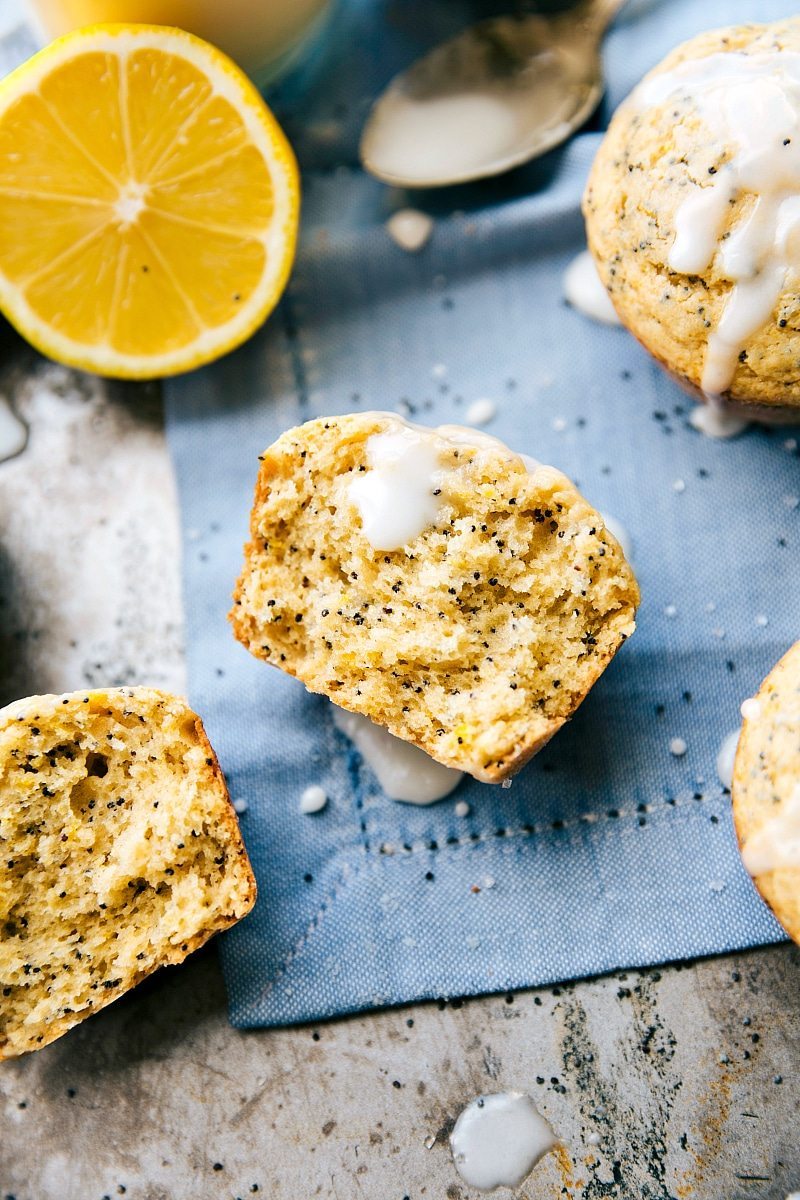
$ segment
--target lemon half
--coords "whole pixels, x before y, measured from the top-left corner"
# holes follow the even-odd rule
[[[0,307],[21,333],[46,355],[68,364],[114,377],[147,378],[190,370],[234,348],[265,320],[283,292],[294,256],[299,210],[299,175],[290,145],[258,93],[238,68],[214,47],[183,31],[158,26],[110,25],[87,28],[57,40],[0,83]]]

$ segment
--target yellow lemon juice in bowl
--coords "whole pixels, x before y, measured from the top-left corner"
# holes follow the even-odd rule
[[[323,23],[331,0],[29,0],[36,22],[47,37],[56,37],[85,26],[101,23],[136,23],[171,26],[187,30],[222,49],[259,84],[271,82],[293,65]]]

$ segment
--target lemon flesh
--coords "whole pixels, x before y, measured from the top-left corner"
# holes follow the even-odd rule
[[[219,51],[189,34],[157,26],[96,26],[62,38],[23,65],[0,85],[0,306],[26,338],[54,359],[111,376],[143,378],[185,371],[219,356],[244,340],[268,316],[284,288],[293,259],[299,210],[298,174],[293,154],[275,119],[245,76]]]

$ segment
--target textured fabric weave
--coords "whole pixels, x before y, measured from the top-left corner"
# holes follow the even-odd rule
[[[798,457],[792,430],[751,430],[731,443],[708,441],[686,423],[691,404],[623,330],[593,325],[562,302],[561,273],[583,243],[579,199],[599,135],[593,131],[503,181],[404,198],[365,177],[353,163],[366,99],[427,44],[460,26],[470,5],[358,2],[340,8],[327,49],[298,89],[284,88],[274,101],[297,147],[304,174],[304,235],[288,295],[263,332],[222,363],[167,384],[169,436],[179,479],[184,527],[186,613],[191,696],[220,755],[234,798],[248,803],[241,822],[260,886],[256,911],[221,941],[232,1021],[241,1026],[283,1024],[417,999],[513,988],[777,941],[782,935],[739,864],[730,813],[713,765],[720,743],[737,724],[739,706],[800,631]],[[239,566],[259,454],[283,429],[317,415],[372,408],[397,409],[425,423],[458,422],[480,396],[494,400],[498,412],[488,431],[574,477],[590,500],[628,527],[643,598],[638,629],[572,722],[506,791],[467,781],[448,799],[424,809],[392,803],[331,720],[329,703],[251,657],[233,641],[225,617]],[[643,72],[679,40],[715,23],[789,15],[793,6],[761,0],[631,4],[606,41],[609,99],[595,122],[596,129]],[[418,256],[395,247],[383,226],[389,211],[408,201],[437,217],[432,239]],[[301,816],[299,794],[314,782],[331,797],[323,813]],[[673,738],[685,739],[685,755],[670,753]],[[470,804],[468,817],[454,813],[459,799]]]

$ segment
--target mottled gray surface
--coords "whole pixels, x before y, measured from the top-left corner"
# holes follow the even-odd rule
[[[158,392],[154,387],[104,382],[40,360],[6,329],[0,333],[0,393],[29,427],[28,444],[20,456],[0,464],[0,705],[25,694],[141,682],[182,690],[184,686],[178,565],[178,537],[174,480],[165,449]]]
[[[280,1200],[332,1197],[336,1200],[467,1200],[447,1150],[447,1132],[463,1104],[482,1090],[529,1089],[563,1141],[563,1151],[543,1161],[517,1195],[532,1200],[563,1196],[631,1200],[695,1197],[705,1200],[776,1200],[800,1185],[800,1151],[796,1136],[800,952],[784,947],[510,996],[419,1006],[287,1031],[235,1032],[226,1023],[223,991],[214,949],[159,976],[40,1053],[0,1066],[0,1197],[21,1200],[230,1200],[261,1195]],[[183,687],[175,500],[155,390],[99,383],[44,363],[5,330],[0,337],[0,388],[30,425],[29,445],[17,459],[0,465],[0,703],[29,692],[138,681]]]

